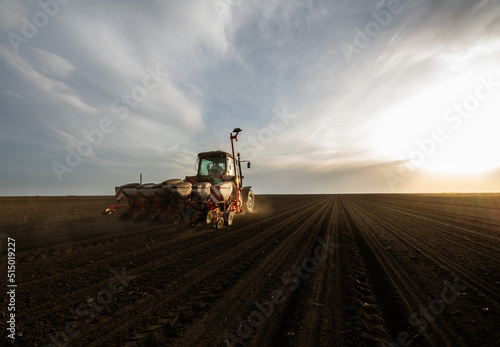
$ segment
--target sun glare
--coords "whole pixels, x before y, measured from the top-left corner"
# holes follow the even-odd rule
[[[500,136],[497,135],[500,128],[500,116],[482,114],[473,119],[467,119],[460,128],[450,131],[447,139],[442,143],[437,145],[435,150],[422,167],[422,168],[430,171],[454,174],[477,174],[486,172],[500,168],[500,155],[497,154],[500,147]]]
[[[393,160],[409,160],[417,169],[448,174],[479,174],[500,168],[500,156],[497,152],[500,148],[500,113],[500,99],[495,95],[497,91],[490,87],[490,91],[480,84],[492,73],[483,70],[484,73],[466,72],[455,79],[444,83],[438,81],[427,87],[410,99],[403,100],[379,116],[370,133],[374,148],[380,155]]]
[[[437,81],[430,85],[426,85],[411,98],[399,101],[387,109],[383,111],[368,130],[371,141],[377,151],[383,156],[401,159],[406,159],[408,155],[415,147],[415,142],[431,135],[432,129],[443,123],[443,116],[446,109],[450,106],[450,102],[454,96],[464,94],[464,89],[463,85],[470,81],[471,77],[462,75],[460,78],[445,82],[439,82]]]

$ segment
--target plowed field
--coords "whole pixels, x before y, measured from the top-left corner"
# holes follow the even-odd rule
[[[64,345],[73,346],[210,346],[218,345],[297,346],[495,346],[500,339],[500,194],[493,194],[401,195],[294,195],[256,196],[257,212],[249,215],[237,215],[232,226],[217,230],[204,226],[192,227],[117,220],[116,216],[98,215],[113,200],[109,197],[1,198],[2,268],[7,268],[7,236],[16,240],[16,344],[24,346]],[[11,342],[5,330],[8,317],[7,274],[2,270],[4,278],[2,292],[2,344]]]

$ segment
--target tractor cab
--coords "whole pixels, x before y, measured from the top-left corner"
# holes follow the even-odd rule
[[[231,154],[223,151],[213,151],[209,152],[198,153],[198,170],[196,178],[197,182],[210,182],[212,185],[226,181],[231,181],[235,182],[235,178],[236,176],[234,164],[235,162]]]

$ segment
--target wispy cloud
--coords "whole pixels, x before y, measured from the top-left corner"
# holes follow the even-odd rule
[[[389,189],[380,170],[402,163],[416,141],[441,123],[446,109],[463,100],[477,84],[478,77],[497,73],[500,54],[500,7],[495,1],[443,0],[400,1],[401,7],[348,63],[341,48],[341,42],[352,43],[360,30],[391,6],[389,1],[230,1],[226,3],[190,1],[150,1],[146,4],[134,1],[69,2],[27,43],[21,43],[17,53],[6,38],[8,33],[22,34],[23,17],[32,20],[34,13],[44,10],[35,2],[5,1],[0,17],[0,68],[3,77],[0,82],[1,160],[33,177],[44,177],[43,189],[32,193],[79,193],[72,184],[77,180],[98,186],[102,193],[111,192],[113,184],[123,184],[142,171],[156,181],[191,174],[197,152],[212,149],[229,149],[228,133],[235,127],[243,128],[238,145],[253,155],[254,167],[245,180],[249,183],[260,182],[257,192],[269,191],[286,177],[291,187],[285,191],[299,191],[298,184],[305,177],[317,182],[313,192],[323,192],[327,178],[329,191],[383,191]],[[98,128],[102,119],[109,119],[115,127],[63,183],[59,183],[51,170],[50,163],[64,160],[67,146],[75,146],[85,138],[83,131]],[[488,115],[500,106],[496,98],[489,98],[456,136],[474,136],[497,123]],[[111,105],[127,105],[124,100],[144,85],[145,76],[158,66],[161,71],[161,80],[137,105],[127,106],[129,114],[125,117]],[[277,109],[294,116],[279,131],[273,130]],[[416,175],[403,186],[411,190],[420,184],[425,190],[425,183]],[[455,152],[444,146],[435,158],[452,158]],[[497,143],[492,140],[472,149],[488,152]],[[96,183],[95,176],[108,177]],[[251,147],[252,138],[260,148]],[[10,168],[9,177],[16,179]]]

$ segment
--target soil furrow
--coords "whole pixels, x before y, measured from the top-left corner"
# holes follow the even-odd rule
[[[353,194],[349,195],[260,195],[256,197],[257,211],[252,214],[237,214],[233,225],[219,230],[143,222],[119,221],[113,216],[98,215],[112,201],[113,197],[0,198],[0,232],[16,240],[16,344],[25,346],[57,345],[76,346],[271,346],[474,346],[496,345],[500,339],[498,323],[500,317],[500,194]],[[9,297],[3,295],[2,321],[9,319]],[[9,257],[2,252],[0,259],[5,269]],[[7,251],[7,242],[2,242],[1,251]]]

